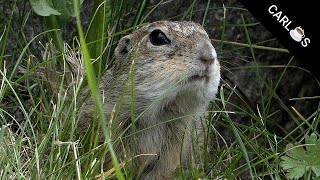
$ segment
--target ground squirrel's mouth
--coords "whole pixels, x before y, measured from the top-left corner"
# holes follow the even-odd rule
[[[210,77],[206,75],[201,75],[198,74],[191,76],[189,79],[190,82],[195,81],[201,81],[205,80],[207,83],[209,81]]]
[[[210,78],[210,70],[211,69],[207,68],[203,71],[201,71],[193,75],[188,78],[189,82],[196,81],[204,81],[209,82]]]
[[[200,75],[196,74],[198,75],[194,75],[190,77],[190,80],[201,80],[206,78],[206,76],[204,75]]]

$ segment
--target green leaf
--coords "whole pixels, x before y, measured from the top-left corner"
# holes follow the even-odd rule
[[[68,18],[76,16],[73,8],[73,0],[52,0],[52,3],[56,10],[60,12],[62,14],[57,17],[58,22],[60,25],[61,26],[66,22]],[[84,0],[80,0],[80,5],[82,4]]]
[[[203,179],[207,176],[206,175],[203,171],[200,171],[196,168],[192,168],[191,170],[187,169],[180,168],[176,170],[176,174],[175,178],[176,180],[193,179]]]
[[[179,169],[176,170],[175,180],[176,178],[176,180],[191,179],[192,177],[192,172],[191,170],[179,168]]]
[[[42,16],[46,16],[55,15],[59,24],[60,28],[65,23],[67,19],[75,15],[73,7],[73,0],[30,0],[30,5],[31,3],[32,8],[38,15]],[[80,5],[82,4],[84,0],[80,0]]]
[[[58,15],[62,14],[59,12],[55,9],[53,7],[47,0],[30,0],[30,3],[32,8],[38,15],[43,16]]]
[[[202,171],[197,170],[199,169],[194,168],[193,167],[192,171],[194,175],[195,179],[202,179],[207,175]]]
[[[298,145],[288,144],[286,148],[286,155],[281,157],[282,161],[281,161],[280,165],[283,169],[287,171],[287,172],[286,176],[289,178],[293,178],[297,179],[301,177],[310,170],[318,177],[320,177],[320,139],[317,139],[317,135],[313,133],[309,136],[307,135],[305,139],[305,143],[304,145],[296,144]]]
[[[316,176],[320,177],[320,165],[315,166],[311,167],[312,171],[316,174]]]
[[[301,168],[296,168],[296,170],[294,170],[288,171],[287,176],[286,174],[287,178],[293,179],[296,178],[298,178],[302,177],[305,172],[305,169]]]
[[[317,138],[316,134],[312,133],[314,134],[309,135],[311,136],[306,136],[305,141],[306,144],[316,144],[317,142]],[[307,151],[313,151],[316,147],[317,146],[309,145],[311,146],[306,146]]]

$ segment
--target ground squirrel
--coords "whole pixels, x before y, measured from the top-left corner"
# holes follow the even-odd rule
[[[115,50],[115,60],[113,65],[102,78],[100,85],[101,95],[105,95],[104,108],[108,119],[114,108],[120,107],[118,115],[112,121],[112,137],[115,138],[126,130],[126,135],[132,134],[132,130],[127,126],[132,126],[131,110],[132,97],[134,97],[135,121],[134,125],[136,134],[127,138],[122,139],[122,144],[115,147],[118,157],[123,157],[123,144],[125,147],[126,157],[130,158],[137,156],[134,160],[134,179],[172,179],[176,169],[188,154],[188,149],[191,142],[185,139],[193,120],[199,121],[200,112],[205,112],[207,107],[216,94],[220,78],[220,68],[216,52],[204,28],[196,23],[183,21],[184,22],[158,21],[146,25],[128,35],[121,38]],[[134,96],[131,96],[130,78],[128,81],[128,73],[133,63],[134,69]],[[94,107],[92,101],[88,100],[85,108]],[[85,110],[85,119],[92,117],[89,110]],[[129,86],[123,95],[123,91],[126,81]]]

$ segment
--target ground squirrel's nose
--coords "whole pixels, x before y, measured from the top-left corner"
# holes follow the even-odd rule
[[[200,60],[203,64],[208,65],[212,65],[216,58],[216,53],[212,45],[210,44],[212,43],[204,43],[200,45]]]

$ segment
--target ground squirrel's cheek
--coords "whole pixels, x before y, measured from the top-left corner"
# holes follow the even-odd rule
[[[175,74],[177,79],[174,80],[176,81],[180,81],[185,75],[189,71],[186,65],[186,64],[179,60],[175,59],[173,59],[173,60],[165,62],[164,67],[164,71],[160,73],[165,73],[172,72],[169,74]]]

